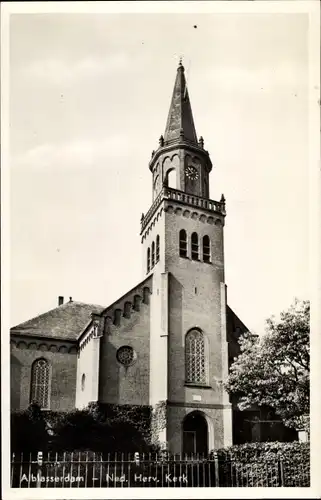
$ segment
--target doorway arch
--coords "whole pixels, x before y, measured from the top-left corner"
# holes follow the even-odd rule
[[[202,454],[207,455],[209,447],[208,442],[208,436],[209,432],[207,420],[205,416],[201,412],[197,411],[193,411],[186,416],[183,421],[182,425],[183,449],[183,453],[188,455],[193,454]]]

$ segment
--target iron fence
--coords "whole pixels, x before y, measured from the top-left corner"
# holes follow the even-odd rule
[[[11,466],[11,488],[103,488],[114,487],[118,488],[137,487],[254,487],[258,486],[277,487],[287,486],[304,487],[310,486],[310,464],[303,460],[285,461],[279,458],[272,460],[262,460],[258,459],[254,461],[235,460],[230,457],[219,457],[216,452],[207,457],[199,455],[178,455],[168,456],[164,455],[124,454],[102,454],[89,452],[61,453],[49,453],[44,456],[41,451],[36,454],[13,454]]]

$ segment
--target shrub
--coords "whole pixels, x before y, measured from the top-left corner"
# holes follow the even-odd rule
[[[220,486],[309,486],[310,480],[310,450],[309,443],[297,442],[284,443],[282,442],[259,442],[257,443],[248,443],[217,450],[217,454],[219,465]]]
[[[77,409],[66,412],[54,412],[50,411],[42,412],[37,405],[32,405],[26,411],[18,412],[12,412],[11,421],[11,445],[12,451],[18,451],[31,452],[40,450],[58,452],[78,450],[88,450],[107,453],[123,452],[130,453],[137,451],[144,453],[151,450],[151,433],[150,429],[151,415],[151,407],[124,405],[108,405],[92,403],[86,408],[81,410]]]
[[[15,452],[25,452],[23,451],[31,452],[39,450],[47,450],[48,444],[48,435],[45,421],[43,418],[41,410],[36,404],[32,404],[26,411],[12,412],[11,417],[11,450]]]

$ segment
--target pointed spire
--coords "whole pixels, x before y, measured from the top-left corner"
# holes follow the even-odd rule
[[[174,140],[184,139],[198,144],[190,102],[185,78],[184,67],[180,57],[171,103],[164,136],[165,143]]]

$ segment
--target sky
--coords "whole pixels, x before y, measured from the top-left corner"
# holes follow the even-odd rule
[[[308,16],[304,14],[244,14],[14,14],[10,20],[10,165],[10,320],[12,326],[55,307],[60,295],[74,300],[107,306],[143,279],[140,233],[140,213],[146,213],[152,201],[152,182],[148,164],[153,149],[157,149],[159,136],[164,133],[179,57],[183,57],[196,131],[203,136],[213,164],[210,180],[210,198],[218,201],[224,192],[227,211],[224,239],[225,249],[225,274],[229,304],[250,330],[261,335],[267,318],[289,307],[294,298],[309,299],[308,252],[309,151],[308,104]]]

